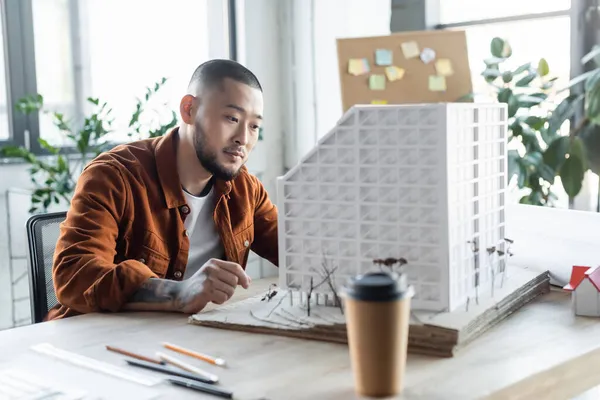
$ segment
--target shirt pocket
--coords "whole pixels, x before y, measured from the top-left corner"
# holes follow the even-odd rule
[[[238,258],[236,262],[245,268],[249,255],[252,244],[254,240],[254,224],[252,223],[247,227],[240,231],[233,234],[233,241],[235,248],[235,253]]]
[[[170,265],[170,259],[167,255],[162,254],[151,248],[146,245],[141,245],[138,252],[137,251],[138,256],[136,260],[146,265],[156,274],[161,278],[164,278],[166,275]]]
[[[153,233],[149,231],[145,231],[143,235],[133,235],[126,240],[125,259],[133,259],[146,265],[151,270],[161,278],[165,277],[169,268],[171,259],[169,255],[169,251],[168,246]]]

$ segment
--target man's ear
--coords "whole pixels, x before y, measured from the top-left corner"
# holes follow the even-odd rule
[[[196,105],[196,98],[190,94],[186,94],[181,100],[180,105],[180,114],[182,119],[184,123],[188,125],[192,125],[194,121],[195,117]]]

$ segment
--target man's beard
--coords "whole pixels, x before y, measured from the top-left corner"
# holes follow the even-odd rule
[[[195,125],[196,131],[194,137],[194,145],[196,154],[199,161],[203,167],[217,179],[227,181],[235,179],[240,171],[241,167],[234,171],[228,170],[218,163],[216,153],[208,151],[206,144],[206,135],[204,131],[197,122]]]

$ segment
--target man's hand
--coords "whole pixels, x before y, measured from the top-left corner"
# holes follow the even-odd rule
[[[186,313],[195,313],[200,311],[210,302],[221,304],[225,303],[234,293],[237,286],[240,285],[247,290],[250,284],[250,279],[239,264],[217,259],[211,259],[204,264],[195,274],[185,281],[179,282],[182,286],[178,294],[175,299],[175,306],[176,310]]]
[[[210,302],[223,305],[235,292],[235,288],[239,285],[247,289],[251,281],[239,264],[212,258],[204,264],[194,275],[183,281],[176,281],[156,278],[152,278],[145,282],[139,290],[133,295],[125,306],[125,310],[164,311],[176,311],[186,313],[196,313],[200,311]]]

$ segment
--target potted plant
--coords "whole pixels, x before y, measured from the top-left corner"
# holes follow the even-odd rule
[[[30,213],[47,212],[49,207],[54,204],[69,206],[78,175],[89,160],[114,145],[107,139],[110,133],[114,132],[112,110],[108,104],[96,98],[88,98],[87,102],[91,107],[91,111],[77,127],[60,112],[45,110],[43,95],[37,94],[20,99],[16,104],[16,108],[23,113],[43,112],[51,115],[54,124],[64,136],[67,145],[63,147],[55,147],[42,138],[38,139],[41,147],[46,150],[48,156],[37,156],[25,147],[9,146],[0,148],[2,156],[23,158],[30,166],[29,171],[32,185]],[[133,140],[161,136],[177,125],[177,114],[173,111],[167,111],[171,118],[163,123],[165,110],[150,109],[150,103],[154,95],[159,92],[166,82],[166,78],[162,78],[151,87],[147,87],[143,99],[138,98],[127,128],[127,136]]]
[[[509,138],[508,163],[509,178],[516,177],[517,188],[530,190],[520,198],[520,203],[547,206],[553,205],[556,197],[552,190],[556,177],[560,176],[565,192],[572,198],[580,192],[585,172],[590,168],[594,171],[600,171],[600,111],[600,49],[597,45],[581,60],[584,65],[592,61],[596,64],[596,68],[573,79],[566,87],[556,90],[555,83],[557,78],[550,75],[550,69],[546,60],[542,58],[534,65],[528,62],[514,69],[504,68],[505,62],[512,56],[512,49],[507,41],[497,37],[490,42],[491,57],[484,60],[485,68],[482,74],[497,101],[507,103]],[[583,106],[584,116],[573,124],[567,135],[561,132],[564,123],[573,118]],[[573,91],[557,104],[556,98],[569,88]],[[579,83],[583,85],[583,92],[574,92]]]

